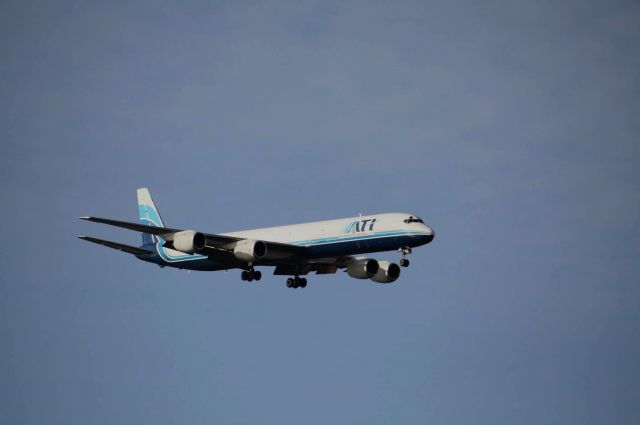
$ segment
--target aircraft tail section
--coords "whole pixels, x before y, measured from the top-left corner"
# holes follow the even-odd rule
[[[142,224],[155,227],[165,227],[164,223],[155,205],[147,188],[141,188],[137,190],[137,196],[139,216],[139,222]],[[156,244],[157,236],[150,234],[142,233],[142,240],[143,246]]]

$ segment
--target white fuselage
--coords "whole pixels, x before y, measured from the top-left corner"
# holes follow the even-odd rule
[[[405,235],[426,236],[433,235],[434,231],[423,223],[416,222],[406,223],[405,221],[411,214],[401,213],[385,213],[340,219],[264,228],[226,233],[222,234],[228,236],[293,244],[307,246],[366,238],[382,238]]]
[[[406,213],[385,213],[332,220],[272,227],[225,233],[220,235],[244,239],[249,239],[289,244],[307,247],[310,258],[318,258],[351,255],[394,250],[404,247],[415,247],[430,242],[434,235],[433,230],[422,222],[407,222],[408,217],[417,217]],[[162,259],[168,263],[180,263],[206,259],[206,255],[188,254],[165,247],[159,240],[157,248]]]

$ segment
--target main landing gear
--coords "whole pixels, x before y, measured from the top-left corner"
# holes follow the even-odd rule
[[[249,282],[254,280],[258,281],[262,278],[262,273],[251,268],[247,271],[242,271],[241,275],[241,279],[244,281],[249,281]]]
[[[398,248],[402,255],[402,257],[399,263],[401,267],[408,267],[410,263],[408,259],[405,258],[406,255],[411,254],[412,250],[410,246],[405,246],[401,248]]]
[[[307,285],[307,279],[296,276],[295,278],[288,278],[286,282],[286,286],[289,288],[299,288],[297,287],[305,288]]]

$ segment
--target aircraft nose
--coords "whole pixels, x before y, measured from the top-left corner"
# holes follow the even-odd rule
[[[427,244],[431,242],[434,238],[435,237],[435,233],[433,229],[427,226],[425,226],[427,231],[427,234],[424,235],[423,238],[424,243]]]

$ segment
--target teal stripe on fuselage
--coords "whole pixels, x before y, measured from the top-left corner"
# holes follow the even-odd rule
[[[400,230],[394,230],[392,231],[385,231],[367,235],[358,235],[350,237],[341,236],[313,239],[291,242],[290,243],[295,245],[310,246],[322,244],[345,242],[372,239],[380,237],[397,236],[405,235],[410,236],[420,236],[427,235],[427,233],[422,233]]]

